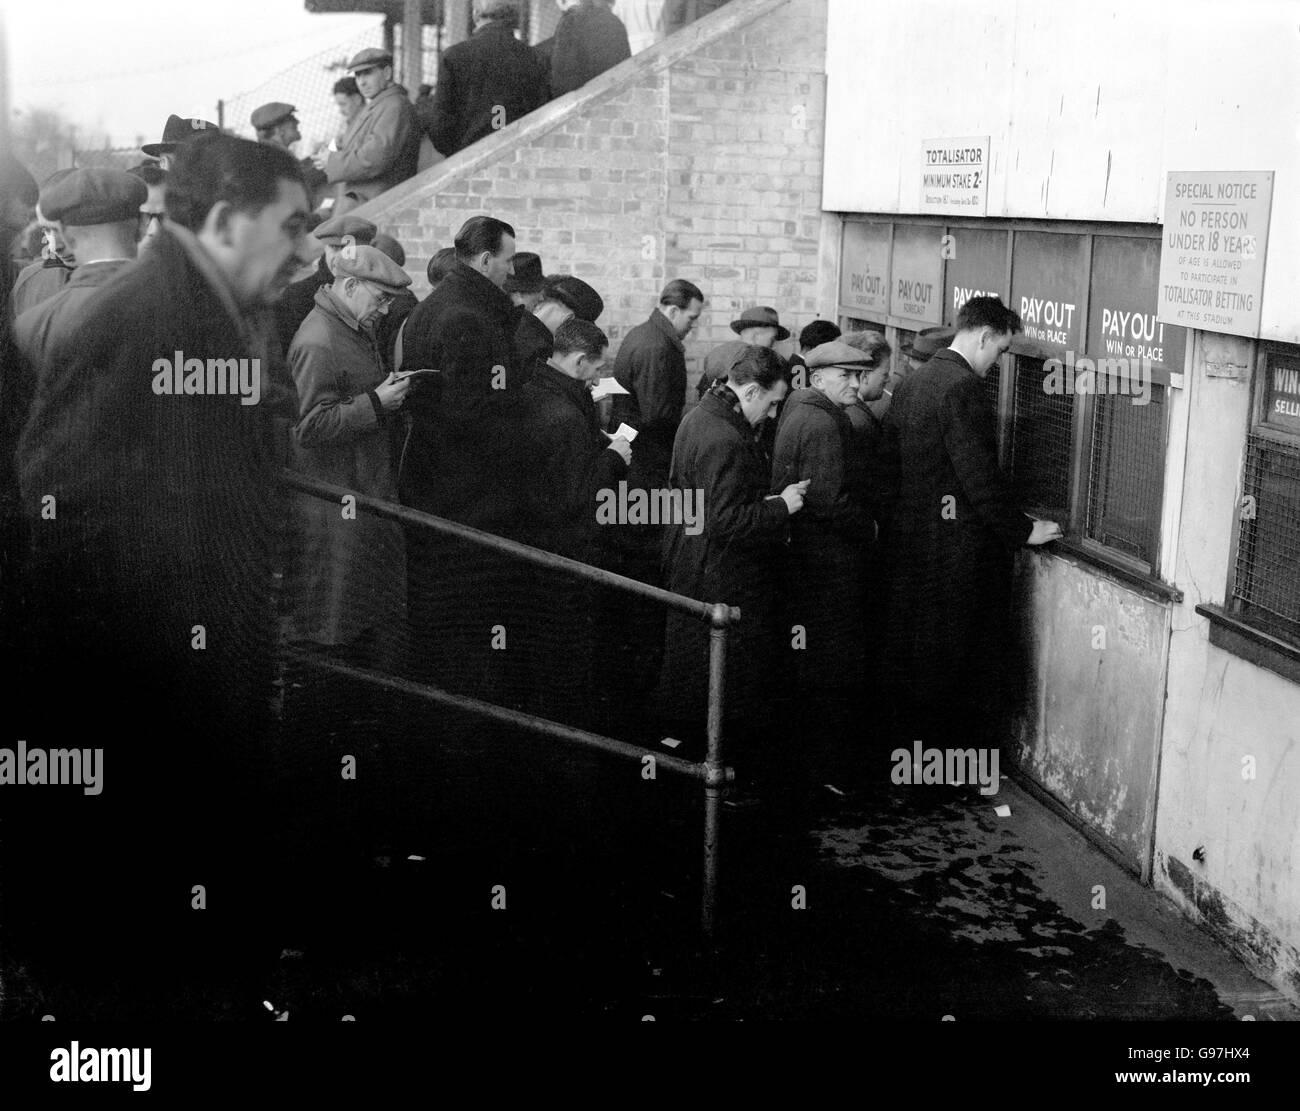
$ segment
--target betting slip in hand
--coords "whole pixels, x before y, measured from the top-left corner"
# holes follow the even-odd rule
[[[605,397],[616,395],[625,395],[629,392],[622,387],[614,377],[600,378],[592,388],[591,393],[593,400],[600,400]]]
[[[625,423],[620,423],[619,427],[611,435],[611,439],[615,438],[622,437],[630,443],[637,437],[638,431]]]

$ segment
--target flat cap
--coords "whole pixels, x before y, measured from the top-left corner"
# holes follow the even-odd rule
[[[595,323],[603,311],[604,305],[603,300],[594,288],[584,281],[572,275],[553,275],[547,277],[544,289],[544,297],[556,300],[570,308],[579,319]]]
[[[405,254],[404,249],[398,240],[385,233],[378,233],[373,238],[372,245],[381,251],[400,267],[405,265]]]
[[[809,370],[830,367],[838,367],[851,371],[860,371],[871,368],[875,365],[872,359],[863,352],[841,341],[837,340],[819,345],[806,354],[805,363]]]
[[[283,102],[273,102],[258,107],[251,115],[251,125],[258,130],[271,128],[281,121],[293,116],[296,110],[294,106]]]
[[[354,73],[359,70],[376,66],[390,65],[393,59],[390,53],[380,48],[372,47],[364,49],[355,55],[347,65],[348,71]]]
[[[542,290],[545,284],[545,280],[539,255],[531,252],[516,252],[513,258],[513,273],[505,279],[503,288],[506,293],[533,293]]]
[[[375,247],[362,245],[343,252],[336,261],[333,268],[336,279],[352,277],[376,284],[388,292],[395,293],[411,284],[411,278],[404,270]]]
[[[346,237],[351,237],[351,241],[360,244],[372,244],[378,229],[373,223],[358,216],[345,214],[329,218],[316,227],[313,233],[317,240],[334,246],[343,245],[349,241]]]
[[[148,199],[148,188],[140,178],[121,170],[93,167],[74,170],[41,191],[39,201],[42,215],[48,220],[75,226],[106,224],[138,219],[140,206]]]
[[[162,141],[158,143],[146,144],[140,148],[146,156],[154,157],[175,151],[180,144],[208,131],[215,132],[219,130],[216,125],[208,121],[196,118],[183,118],[172,113],[164,126]]]

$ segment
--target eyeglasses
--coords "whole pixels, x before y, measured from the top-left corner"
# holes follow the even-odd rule
[[[141,211],[139,214],[139,221],[142,228],[146,229],[156,220],[161,223],[165,218],[165,213],[157,211]]]

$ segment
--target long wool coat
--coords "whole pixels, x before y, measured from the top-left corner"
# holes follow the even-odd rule
[[[862,676],[865,663],[865,632],[862,622],[865,561],[876,530],[868,508],[856,436],[845,412],[816,389],[797,389],[786,401],[776,435],[772,477],[773,494],[802,479],[810,479],[803,508],[791,521],[784,594],[783,643],[791,647],[790,662],[806,688],[826,681],[843,690],[843,675]],[[803,629],[804,646],[795,650],[794,626]]]
[[[998,466],[993,416],[980,379],[958,353],[946,349],[901,382],[884,419],[887,451],[900,478],[885,543],[889,571],[889,645],[903,690],[919,705],[967,697],[983,683],[1006,650],[1006,622],[1013,551],[1027,540],[1033,525],[1021,510],[1012,484]]]
[[[775,609],[776,567],[789,516],[783,499],[769,497],[769,469],[752,427],[740,411],[735,394],[724,385],[715,386],[682,421],[673,449],[671,483],[676,489],[704,491],[703,529],[692,537],[681,523],[666,528],[664,576],[667,589],[706,602],[721,602],[742,608],[742,621],[729,634],[725,716],[735,721],[761,721],[770,677]],[[677,610],[669,612],[659,698],[667,716],[703,723],[707,703],[709,625]]]
[[[396,478],[390,427],[393,418],[383,411],[373,390],[387,377],[375,337],[361,328],[325,286],[317,292],[314,305],[289,348],[289,364],[299,396],[299,418],[292,431],[296,469],[310,476],[374,497],[396,500]],[[340,505],[304,495],[295,499],[301,559],[293,610],[293,637],[329,645],[349,644],[366,628],[391,641],[404,617],[405,559],[402,531],[397,524],[360,512],[346,518]]]

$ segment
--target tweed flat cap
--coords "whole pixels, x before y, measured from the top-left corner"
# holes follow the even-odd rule
[[[355,55],[347,65],[348,71],[354,73],[359,70],[377,66],[390,65],[393,59],[391,54],[380,48],[371,47],[364,49]]]
[[[377,227],[371,222],[360,217],[349,214],[345,214],[325,220],[312,232],[317,240],[332,245],[343,245],[348,241],[346,237],[350,236],[353,242],[367,245],[372,243],[377,232]]]
[[[41,191],[39,201],[42,215],[48,220],[75,226],[106,224],[138,219],[140,206],[147,200],[148,188],[141,179],[124,171],[106,168],[93,167],[74,170]]]
[[[258,107],[251,115],[251,123],[254,128],[260,130],[270,128],[281,121],[293,116],[296,111],[295,106],[281,102],[273,102]]]
[[[343,252],[334,264],[333,270],[336,278],[354,277],[377,285],[389,292],[395,293],[411,284],[411,278],[406,272],[381,251],[374,247],[362,245]]]

